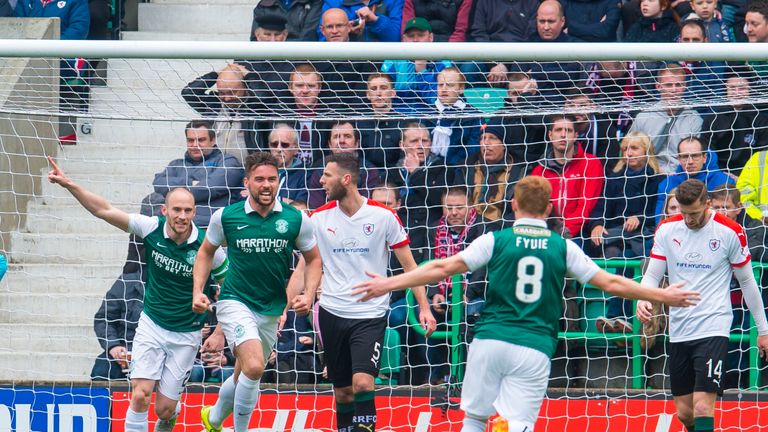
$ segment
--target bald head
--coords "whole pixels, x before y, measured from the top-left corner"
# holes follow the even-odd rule
[[[349,42],[350,24],[348,16],[344,10],[337,8],[333,8],[326,11],[322,16],[321,27],[321,31],[329,42]]]
[[[242,104],[242,100],[245,96],[246,92],[245,80],[244,82],[245,75],[244,70],[236,65],[230,65],[219,72],[216,84],[218,96],[222,103],[230,107],[236,108]]]
[[[188,202],[191,200],[193,207],[195,202],[194,195],[189,190],[183,187],[172,188],[166,195],[165,200],[166,205],[170,205],[171,202],[181,201],[184,202]]]
[[[537,13],[537,31],[540,37],[545,41],[551,41],[556,39],[560,36],[565,25],[564,11],[562,5],[556,0],[546,0],[540,4]]]

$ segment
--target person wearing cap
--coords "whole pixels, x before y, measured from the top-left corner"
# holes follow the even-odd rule
[[[395,110],[400,113],[407,115],[417,114],[426,112],[436,99],[437,93],[437,73],[453,64],[447,60],[440,61],[416,60],[387,60],[382,64],[381,72],[394,76],[397,99]],[[431,25],[424,17],[414,17],[405,23],[402,38],[403,42],[433,42],[434,38]]]
[[[270,15],[276,15],[286,18],[286,28],[288,32],[287,40],[292,41],[316,41],[318,37],[316,30],[320,21],[323,0],[260,0],[253,10],[253,19],[251,31],[251,41],[257,41],[256,33],[257,29],[263,24],[262,17]]]
[[[355,41],[376,42],[399,42],[402,17],[403,0],[323,0],[323,13],[331,9],[339,8],[345,12],[351,23],[351,40]],[[320,29],[319,40],[325,40],[326,34]]]
[[[438,2],[431,0],[405,0],[403,8],[403,33],[408,22],[415,17],[423,17],[430,23],[435,42],[466,42],[470,17],[473,6],[473,0],[445,0]]]
[[[258,60],[238,60],[234,63],[245,66],[249,72],[246,76],[247,85],[260,100],[267,109],[275,106],[288,95],[288,82],[294,67],[292,63],[288,61]],[[272,12],[258,15],[255,19],[255,27],[251,40],[259,42],[284,42],[289,38],[288,23],[284,15]]]
[[[287,23],[287,19],[281,15],[271,13],[262,15],[256,18],[257,27],[254,31],[253,35],[256,41],[261,42],[281,42],[286,41],[288,36]]]
[[[519,180],[526,175],[526,164],[521,161],[515,161],[507,151],[507,145],[505,141],[507,134],[504,127],[500,122],[493,121],[481,124],[480,145],[480,151],[470,156],[459,170],[456,180],[464,182],[468,189],[469,202],[475,209],[480,216],[489,221],[509,221],[513,219],[513,214],[510,204],[514,194],[514,187]]]

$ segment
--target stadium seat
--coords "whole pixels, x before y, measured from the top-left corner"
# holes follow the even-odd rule
[[[475,87],[477,88],[466,89],[464,95],[468,103],[482,112],[487,113],[492,113],[499,110],[504,106],[507,90],[502,88],[482,87]]]

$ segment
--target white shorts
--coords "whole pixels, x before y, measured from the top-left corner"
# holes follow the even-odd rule
[[[217,319],[221,326],[227,341],[232,351],[235,352],[235,347],[249,340],[255,339],[260,341],[264,355],[264,361],[266,362],[277,340],[277,331],[279,316],[268,316],[256,313],[239,301],[233,300],[222,300],[216,303],[216,309]]]
[[[509,420],[509,432],[527,429],[532,432],[547,388],[551,364],[550,359],[543,353],[537,350],[501,341],[488,339],[475,339],[470,345],[467,365],[461,398],[461,409],[468,415],[478,418],[486,418],[496,413]]]
[[[155,323],[146,315],[142,311],[133,341],[130,377],[135,378],[159,381],[158,391],[169,399],[178,400],[185,384],[191,372],[202,338],[201,331],[185,332],[175,332],[164,329]]]

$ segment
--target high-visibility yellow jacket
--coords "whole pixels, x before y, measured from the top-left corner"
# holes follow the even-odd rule
[[[761,151],[753,154],[747,162],[738,179],[737,186],[741,193],[741,200],[745,207],[748,215],[755,219],[762,220],[768,216],[768,151]]]

